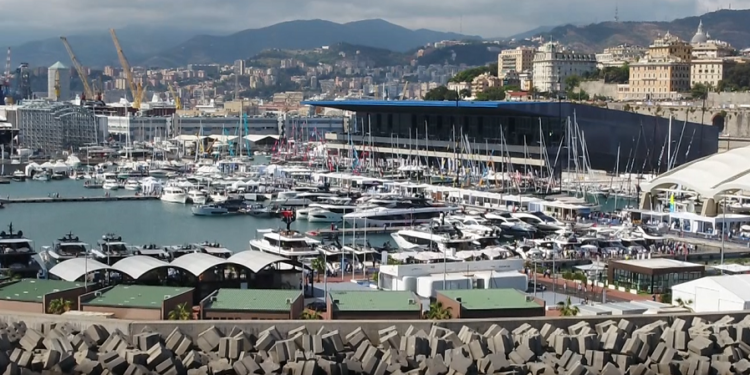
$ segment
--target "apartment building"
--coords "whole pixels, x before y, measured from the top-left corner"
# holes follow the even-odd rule
[[[594,54],[579,53],[566,50],[554,42],[548,42],[541,47],[539,51],[535,54],[532,65],[533,84],[537,91],[542,92],[547,92],[566,91],[565,80],[568,76],[576,75],[580,76],[596,69],[596,58]]]
[[[478,76],[473,79],[471,83],[471,91],[472,95],[483,92],[489,88],[495,87],[499,87],[503,86],[503,81],[499,78],[489,74],[485,73]]]
[[[707,32],[705,32],[701,21],[695,34],[691,40],[692,52],[692,58],[690,80],[691,87],[698,83],[711,87],[717,87],[720,81],[725,79],[731,67],[738,63],[742,63],[746,62],[746,58],[740,57],[734,57],[736,50],[728,43],[718,40],[712,40]]]
[[[649,48],[647,55],[637,62],[630,64],[630,71],[629,85],[618,85],[618,100],[658,100],[681,99],[691,88],[690,82],[691,70],[692,48],[690,44],[667,32],[663,37],[657,38]]]
[[[510,72],[516,72],[518,73],[531,70],[536,50],[534,47],[518,47],[514,49],[504,50],[498,55],[498,77],[503,78]]]
[[[605,48],[602,53],[596,54],[597,68],[602,69],[609,67],[620,67],[628,63],[636,62],[646,55],[647,48],[639,46],[633,46],[625,44],[614,47]]]

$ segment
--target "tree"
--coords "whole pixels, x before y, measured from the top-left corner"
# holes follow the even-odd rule
[[[445,86],[440,86],[427,92],[423,98],[424,100],[443,101],[447,100],[450,101],[455,101],[459,99],[457,91],[450,90]]]
[[[321,276],[323,274],[326,272],[326,265],[323,259],[319,257],[312,260],[311,264],[311,268],[317,273],[317,282],[320,282]]]
[[[505,90],[501,87],[490,87],[481,92],[476,94],[475,100],[480,101],[497,101],[504,100],[506,95]]]
[[[472,68],[464,70],[458,73],[450,79],[450,82],[471,82],[475,78],[480,75],[487,73],[492,73],[489,66],[479,66],[481,67]],[[496,66],[494,74],[497,74],[497,68]]]
[[[577,316],[577,315],[580,311],[578,307],[572,304],[570,296],[568,296],[565,301],[558,302],[558,306],[560,310],[561,316]]]
[[[60,315],[71,310],[72,306],[72,302],[70,300],[66,300],[62,298],[58,298],[51,301],[48,307],[48,313],[53,314]]]
[[[708,86],[701,83],[695,83],[691,89],[691,95],[693,99],[702,100],[707,98],[709,90]]]
[[[682,298],[678,298],[673,301],[677,304],[677,306],[688,310],[692,312],[693,311],[692,307],[689,306],[693,304],[693,301],[691,300],[683,300]]]
[[[316,311],[311,309],[306,309],[301,313],[300,318],[303,320],[321,320],[322,316]]]
[[[188,305],[188,303],[181,303],[174,307],[175,308],[168,313],[168,320],[191,320],[192,316],[192,309]]]
[[[571,75],[566,77],[564,82],[565,84],[566,91],[570,91],[579,86],[582,80],[580,76],[576,75]]]
[[[425,319],[432,320],[447,320],[452,318],[451,308],[445,308],[441,302],[436,302],[430,304],[429,310],[424,314]]]
[[[471,96],[471,91],[468,89],[463,89],[459,91],[459,97],[463,99],[467,98]]]
[[[750,90],[750,64],[745,64],[742,63],[738,64],[730,65],[727,69],[725,78],[719,82],[718,91],[741,91]]]

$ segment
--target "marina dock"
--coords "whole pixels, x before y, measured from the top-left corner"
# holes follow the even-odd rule
[[[143,201],[158,200],[159,196],[151,196],[145,195],[143,196],[112,196],[108,197],[104,196],[88,197],[40,197],[18,198],[0,198],[0,202],[9,204],[22,203],[59,203],[66,202],[70,203],[75,202],[94,202],[127,201]]]
[[[361,235],[368,234],[388,234],[396,232],[400,230],[408,229],[413,227],[407,226],[393,226],[391,227],[380,227],[356,228],[349,228],[332,230],[331,228],[325,229],[311,230],[305,233],[311,237],[327,237],[341,235],[347,235],[351,236],[353,234]]]

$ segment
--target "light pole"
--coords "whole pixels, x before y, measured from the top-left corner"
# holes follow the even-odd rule
[[[722,218],[723,216],[722,225],[722,236],[721,243],[720,264],[722,265],[721,274],[724,274],[723,266],[724,264],[725,241],[726,231],[726,196],[724,196],[723,199],[723,206],[722,211],[723,209]]]

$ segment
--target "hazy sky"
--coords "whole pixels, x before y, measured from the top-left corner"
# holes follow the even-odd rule
[[[272,1],[246,0],[40,0],[30,1],[0,0],[3,18],[0,30],[15,32],[15,37],[26,39],[45,35],[49,37],[94,29],[120,28],[125,26],[144,23],[185,28],[195,25],[202,29],[220,30],[227,33],[244,29],[261,27],[287,20],[320,18],[338,22],[375,18],[382,18],[409,28],[421,28],[477,34],[486,37],[506,36],[525,31],[544,25],[558,25],[567,23],[584,24],[613,20],[617,4],[621,20],[647,20],[662,21],[701,14],[721,8],[750,8],[750,0],[737,0],[724,2],[716,0],[567,0],[377,0],[276,0]]]

